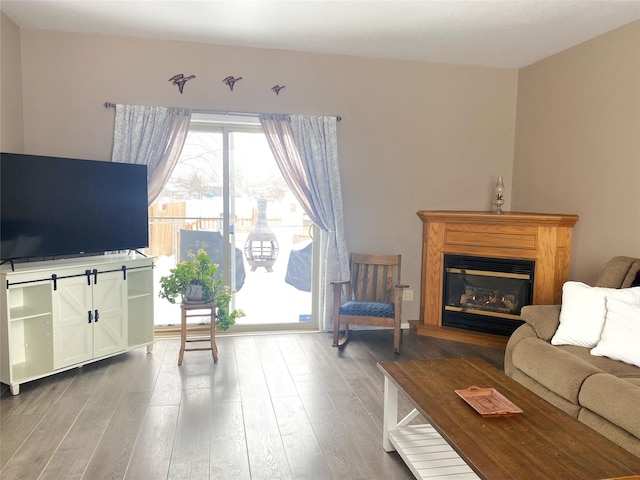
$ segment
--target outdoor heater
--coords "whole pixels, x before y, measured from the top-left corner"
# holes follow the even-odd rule
[[[267,272],[272,272],[274,264],[278,254],[279,248],[276,237],[269,227],[267,221],[267,199],[257,199],[258,209],[258,215],[257,222],[253,230],[248,236],[244,248],[245,257],[253,272],[260,267],[264,267]]]

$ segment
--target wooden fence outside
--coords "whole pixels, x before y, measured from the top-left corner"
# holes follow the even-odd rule
[[[186,202],[175,202],[177,203],[154,204],[149,207],[149,255],[156,257],[177,255],[180,243],[180,230],[222,231],[222,218],[213,217],[199,218],[186,216]],[[235,222],[236,232],[242,231],[246,233],[250,232],[257,223],[257,209],[253,210],[251,217],[237,217]],[[268,225],[273,226],[278,226],[282,224],[282,220],[279,216],[274,218],[268,218]]]
[[[150,255],[155,257],[160,256],[169,256],[174,255],[178,248],[179,244],[179,230],[185,226],[186,202],[159,205],[155,204],[149,207],[149,247]]]

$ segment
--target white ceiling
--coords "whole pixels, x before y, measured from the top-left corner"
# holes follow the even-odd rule
[[[21,27],[71,32],[92,33],[298,51],[510,68],[522,67],[618,27],[640,19],[640,0],[501,0],[380,1],[296,0],[283,1],[263,0],[254,1],[180,0],[166,1],[144,0],[0,0],[0,9]]]

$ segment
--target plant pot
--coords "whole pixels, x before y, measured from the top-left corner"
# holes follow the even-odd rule
[[[194,284],[190,284],[187,289],[187,291],[183,298],[183,303],[204,303],[205,301],[204,293],[202,285]]]

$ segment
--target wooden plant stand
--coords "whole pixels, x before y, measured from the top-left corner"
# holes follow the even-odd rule
[[[214,305],[208,304],[199,304],[183,303],[181,306],[181,346],[179,354],[178,365],[182,364],[185,351],[211,351],[213,357],[214,363],[218,363],[218,351],[215,338],[216,326]],[[193,317],[203,317],[205,316],[210,317],[210,333],[209,337],[188,337],[187,319]],[[186,348],[186,344],[193,342],[210,342],[209,347]],[[194,311],[196,313],[188,313]]]

